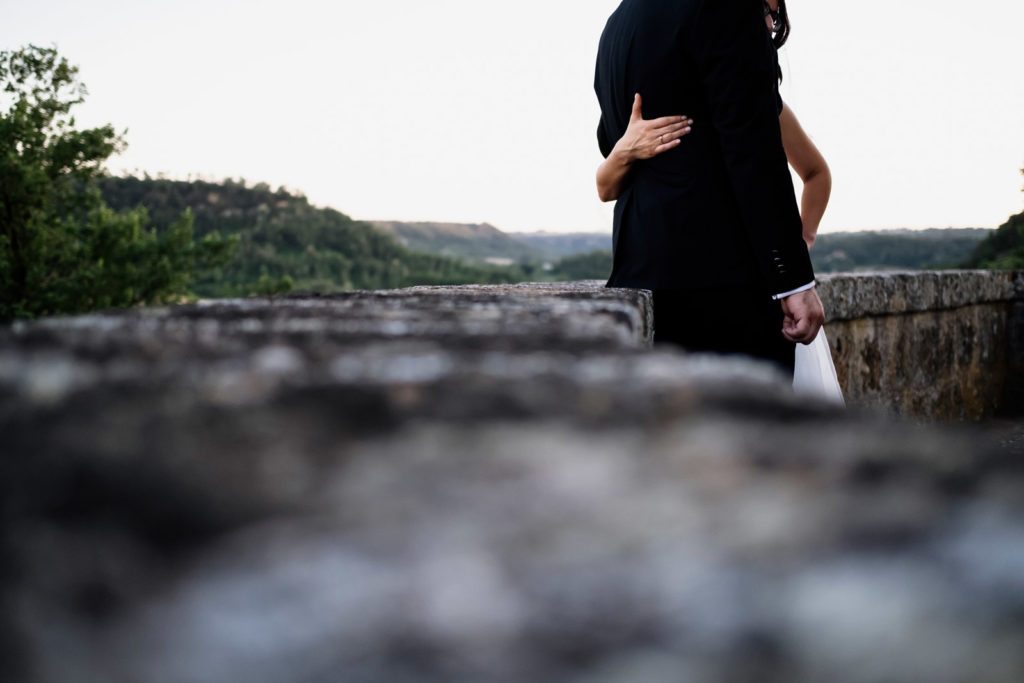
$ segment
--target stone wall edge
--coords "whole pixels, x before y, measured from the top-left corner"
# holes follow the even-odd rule
[[[818,277],[820,294],[825,306],[827,321],[855,320],[860,318],[957,309],[969,306],[1004,302],[1009,303],[1024,298],[1024,271],[997,271],[961,270],[957,271],[897,271],[893,272],[824,274]]]

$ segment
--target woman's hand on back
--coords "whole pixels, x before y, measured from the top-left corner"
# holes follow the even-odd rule
[[[636,93],[634,100],[630,121],[623,136],[615,145],[611,153],[598,169],[597,176],[598,194],[602,201],[611,201],[617,199],[623,188],[625,180],[633,163],[640,160],[650,159],[674,148],[681,143],[681,138],[692,131],[693,120],[685,116],[668,116],[650,120],[644,120],[642,114],[642,97]]]
[[[642,99],[640,94],[636,94],[634,100],[630,121],[624,134],[615,147],[629,162],[652,158],[681,144],[681,138],[691,131],[693,120],[685,116],[668,116],[644,121],[642,114]]]

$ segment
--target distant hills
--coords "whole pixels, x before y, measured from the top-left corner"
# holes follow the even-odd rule
[[[201,296],[216,297],[284,292],[292,289],[321,292],[399,287],[421,284],[455,284],[604,279],[611,271],[611,236],[606,233],[508,233],[488,224],[378,221],[361,223],[333,209],[313,207],[304,196],[261,184],[249,186],[243,181],[208,182],[108,176],[98,183],[104,200],[115,210],[145,206],[157,231],[171,224],[186,208],[193,213],[196,237],[214,233],[237,236],[235,255],[228,265],[193,282],[193,290]],[[996,231],[981,229],[900,230],[822,234],[811,253],[817,272],[955,267],[1024,268],[1024,214],[1019,214]]]
[[[591,233],[513,232],[508,234],[516,239],[531,245],[543,251],[550,258],[558,258],[598,251],[610,251],[612,246],[612,233]]]
[[[512,234],[503,232],[488,224],[469,224],[422,222],[371,221],[370,225],[390,236],[403,246],[409,249],[472,261],[485,262],[510,265],[516,263],[542,260],[550,257],[544,249],[536,247]]]
[[[956,268],[960,266],[993,230],[977,229],[884,230],[874,231],[826,233],[819,235],[811,252],[812,261],[816,272],[851,272],[872,270]]]
[[[232,260],[225,266],[192,282],[193,292],[208,298],[280,293],[292,290],[327,292],[344,290],[390,288],[419,285],[519,282],[529,277],[521,268],[499,268],[405,248],[385,232],[331,209],[312,206],[304,196],[260,184],[249,186],[243,181],[176,181],[158,178],[108,177],[99,180],[99,188],[105,202],[115,210],[145,206],[155,230],[166,228],[187,208],[194,217],[195,234],[199,238],[211,233],[236,236],[237,244]]]
[[[566,257],[598,251],[611,251],[611,233],[504,232],[489,224],[470,224],[425,222],[370,221],[370,224],[389,235],[408,248],[435,254],[461,258],[471,261],[505,264],[546,261],[553,262]]]
[[[461,257],[472,261],[527,265],[541,261],[559,264],[558,271],[589,278],[606,278],[610,272],[611,235],[606,233],[539,233],[504,232],[488,224],[372,222],[408,247],[436,254]],[[893,230],[828,233],[820,235],[811,253],[816,272],[849,272],[873,270],[953,268],[964,262],[993,231],[980,229]]]
[[[585,246],[593,236],[574,236],[567,241],[561,235],[539,235],[539,245],[484,224],[361,222],[330,208],[313,207],[303,195],[262,184],[249,185],[243,181],[186,181],[131,176],[101,178],[97,184],[105,202],[116,211],[145,206],[152,226],[158,231],[170,226],[186,209],[192,213],[196,238],[216,233],[237,239],[233,258],[226,266],[198,277],[190,286],[197,295],[214,298],[302,291],[329,292],[357,289],[381,289],[419,285],[452,285],[604,278],[610,273],[610,252],[557,258],[574,242]]]

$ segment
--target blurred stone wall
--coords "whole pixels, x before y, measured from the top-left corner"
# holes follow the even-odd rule
[[[1024,273],[973,271],[945,271],[824,276],[820,288],[828,317],[826,328],[844,393],[852,404],[906,416],[938,420],[978,420],[998,414],[1024,413],[1024,360],[1021,309],[1024,302]]]
[[[581,284],[442,288],[214,302],[54,319],[0,329],[0,679],[27,683],[391,683],[421,682],[712,683],[1018,683],[1024,676],[1024,458],[974,431],[909,425],[858,409],[840,410],[792,395],[786,378],[759,364],[652,349],[649,295]]]

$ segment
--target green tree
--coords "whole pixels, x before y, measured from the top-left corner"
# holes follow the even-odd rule
[[[1015,270],[1024,269],[1024,211],[1011,217],[980,245],[962,265],[967,268],[1006,269]],[[1024,175],[1024,168],[1020,171]]]
[[[227,262],[234,244],[213,234],[197,243],[193,240],[191,214],[182,214],[168,230],[147,230],[148,216],[142,208],[116,213],[105,205],[95,183],[107,158],[125,147],[124,139],[110,125],[78,131],[71,111],[87,94],[75,68],[53,48],[30,46],[14,51],[0,51],[0,321],[172,300],[187,294],[192,274]]]
[[[338,211],[311,205],[306,197],[262,184],[248,186],[244,180],[215,182],[196,180],[187,182],[164,179],[125,177],[105,177],[97,181],[105,201],[118,210],[145,205],[154,224],[161,230],[186,208],[193,210],[196,235],[202,236],[215,232],[238,235],[239,241],[230,263],[196,277],[191,286],[196,293],[207,298],[278,294],[290,291],[327,293],[354,289],[373,289],[423,285],[444,285],[522,281],[526,276],[521,268],[468,263],[453,258],[409,250],[370,224],[356,221]]]

